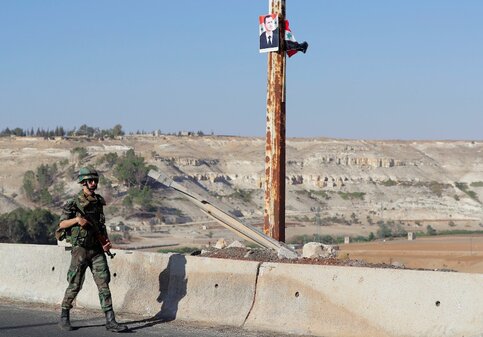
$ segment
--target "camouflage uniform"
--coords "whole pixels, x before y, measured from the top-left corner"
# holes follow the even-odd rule
[[[60,221],[74,218],[80,216],[84,213],[88,219],[92,219],[96,224],[90,223],[83,227],[79,225],[75,225],[70,228],[66,229],[66,239],[72,243],[71,262],[67,275],[67,279],[69,284],[66,290],[62,304],[62,308],[68,310],[72,308],[72,303],[81,289],[85,278],[85,273],[88,266],[90,268],[95,282],[98,288],[100,303],[104,313],[112,309],[112,302],[111,293],[109,287],[110,277],[110,273],[105,255],[102,247],[97,237],[100,234],[107,237],[103,207],[106,203],[100,195],[86,196],[82,190],[77,196],[67,202],[64,206]],[[99,226],[96,230],[92,226]]]

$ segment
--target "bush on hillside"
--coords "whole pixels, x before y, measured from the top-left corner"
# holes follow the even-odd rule
[[[48,210],[39,208],[33,209],[34,210],[19,208],[7,213],[0,215],[0,237],[2,241],[14,243],[48,244],[55,244],[56,242],[54,235],[55,230],[58,224],[59,217]]]
[[[129,149],[122,157],[119,157],[113,173],[116,178],[128,187],[132,187],[136,186],[141,188],[142,184],[146,178],[148,171],[154,167],[150,165],[146,165],[144,157],[136,155],[133,149]]]

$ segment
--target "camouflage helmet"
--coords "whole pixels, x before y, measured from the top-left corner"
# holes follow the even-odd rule
[[[85,167],[81,167],[83,168],[80,168],[78,176],[78,183],[82,183],[84,180],[93,179],[98,180],[99,178],[97,171],[91,168]]]

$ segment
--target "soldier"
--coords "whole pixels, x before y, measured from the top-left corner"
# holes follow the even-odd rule
[[[87,267],[91,269],[98,290],[101,307],[106,317],[106,329],[115,332],[127,331],[127,326],[118,324],[115,319],[112,303],[111,293],[109,287],[110,273],[104,252],[109,252],[111,245],[107,235],[103,210],[105,202],[101,195],[95,193],[99,178],[98,173],[93,169],[83,167],[79,170],[78,183],[82,185],[82,189],[79,194],[67,202],[63,208],[58,231],[60,240],[65,238],[72,243],[71,262],[67,275],[68,284],[62,304],[62,310],[59,325],[64,330],[72,330],[69,312],[72,307],[72,303],[81,289],[83,284]]]

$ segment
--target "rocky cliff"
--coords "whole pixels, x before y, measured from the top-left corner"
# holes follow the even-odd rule
[[[288,139],[287,144],[286,183],[287,187],[287,222],[339,222],[351,225],[365,226],[380,220],[412,224],[431,223],[455,227],[476,229],[483,225],[483,141],[376,141],[328,139]],[[154,166],[199,193],[203,193],[216,202],[225,204],[252,223],[262,222],[264,178],[264,139],[214,136],[205,137],[145,136],[131,136],[121,139],[101,141],[84,139],[70,140],[40,140],[33,138],[0,138],[0,184],[2,195],[0,206],[2,213],[19,205],[32,206],[23,195],[22,186],[23,175],[28,170],[34,170],[39,165],[67,161],[72,175],[60,176],[67,195],[78,188],[72,178],[75,169],[86,163],[94,165],[100,156],[112,152],[120,154],[132,148]],[[196,221],[207,218],[171,191],[161,190],[155,196],[161,209],[176,209],[188,219]],[[89,155],[82,163],[76,162],[71,150],[76,147],[84,147]],[[101,166],[99,170],[109,177],[112,167]],[[122,190],[113,195],[113,202],[123,197]]]

